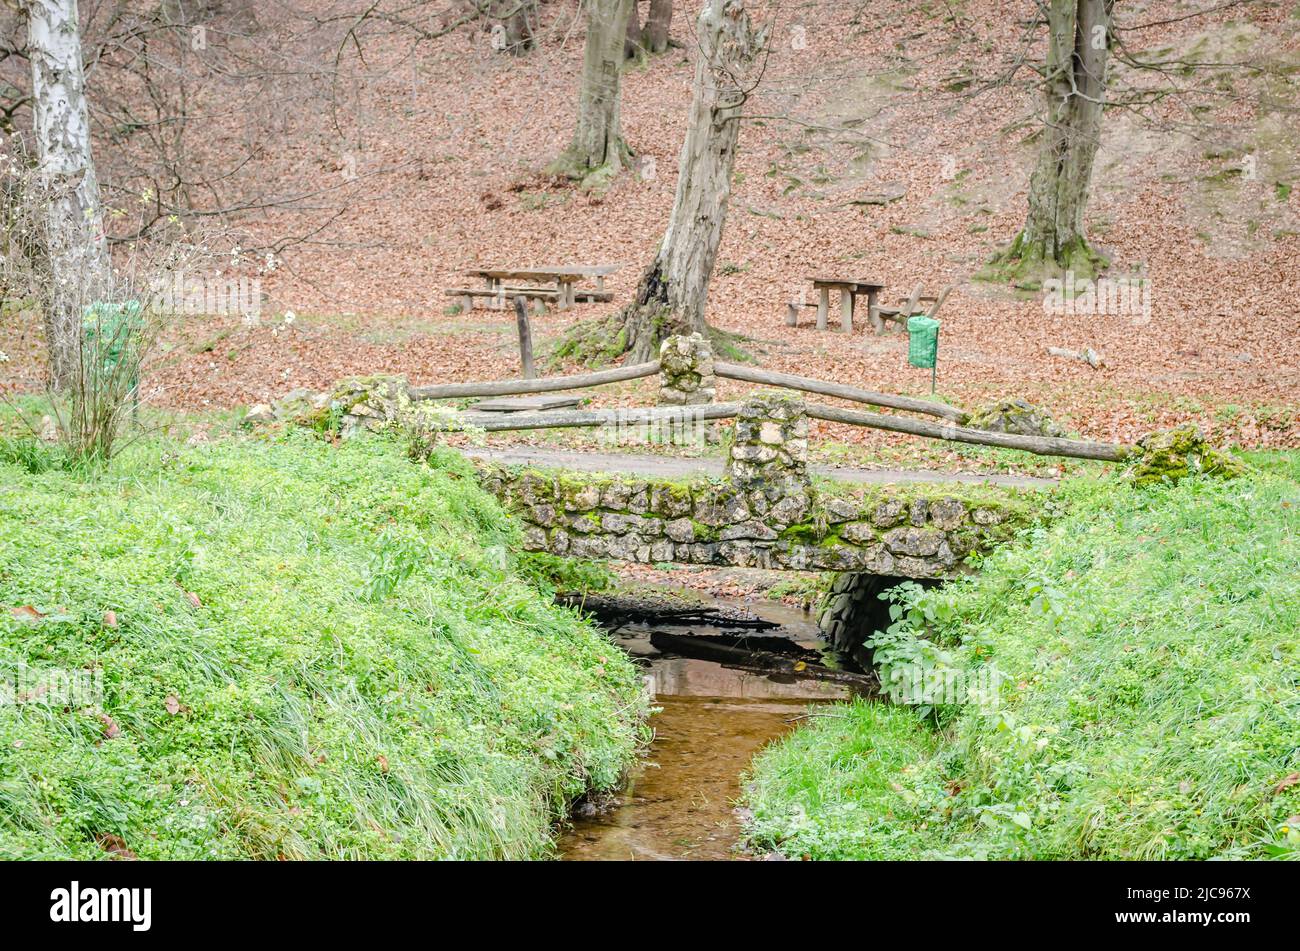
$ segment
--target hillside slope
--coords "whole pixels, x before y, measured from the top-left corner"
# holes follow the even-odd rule
[[[0,485],[0,671],[8,695],[0,706],[0,857],[87,859],[125,853],[145,858],[530,858],[549,853],[550,826],[570,800],[590,788],[611,789],[632,757],[643,712],[640,679],[626,657],[596,630],[517,577],[506,556],[515,534],[494,501],[479,490],[459,457],[434,457],[429,468],[407,462],[397,446],[358,439],[338,448],[299,434],[279,441],[240,440],[187,450],[159,443],[129,451],[109,473],[85,478],[53,470],[32,474],[7,443]]]
[[[1022,47],[1031,0],[753,3],[775,25],[770,62],[746,112],[729,218],[707,311],[715,325],[750,335],[762,364],[897,391],[926,392],[929,373],[907,367],[902,340],[784,328],[784,302],[806,295],[809,272],[848,271],[882,279],[889,298],[905,297],[915,283],[957,286],[945,307],[939,378],[943,394],[964,405],[1013,393],[1051,406],[1089,437],[1127,441],[1150,429],[1194,419],[1221,437],[1250,446],[1295,446],[1300,439],[1292,396],[1300,384],[1300,341],[1293,292],[1300,246],[1295,69],[1300,62],[1300,9],[1279,1],[1217,6],[1202,18],[1178,0],[1149,0],[1119,5],[1127,55],[1178,61],[1162,78],[1183,93],[1108,111],[1088,218],[1093,239],[1113,257],[1115,275],[1142,274],[1151,280],[1151,314],[1068,316],[1046,313],[1040,298],[970,281],[986,259],[1021,226],[1040,103],[1025,65],[1005,84],[984,86]],[[263,135],[255,167],[280,191],[353,189],[339,216],[261,277],[272,303],[258,328],[231,321],[186,321],[181,342],[153,373],[162,403],[193,408],[266,400],[301,385],[319,389],[347,374],[397,370],[420,382],[514,373],[512,322],[493,312],[446,316],[443,289],[463,283],[463,268],[488,263],[611,262],[625,265],[611,280],[616,306],[627,301],[662,232],[672,200],[693,70],[692,2],[679,0],[670,52],[627,69],[622,122],[642,165],[601,196],[581,194],[540,174],[571,135],[584,33],[574,0],[545,3],[538,49],[520,58],[498,54],[479,24],[421,43],[396,28],[366,36],[364,62],[345,54],[340,79],[322,84],[347,95],[327,109],[294,104]],[[258,244],[324,224],[274,208],[250,221]],[[543,341],[610,307],[590,306],[537,321]],[[1104,351],[1106,368],[1047,357],[1048,346]],[[11,355],[35,350],[34,322],[1,341]],[[1158,77],[1118,64],[1115,76],[1130,88],[1151,90]],[[331,77],[334,47],[299,51]],[[826,427],[842,439],[880,442],[896,438]],[[224,138],[204,140],[219,155]]]
[[[758,757],[748,789],[752,836],[760,845],[819,858],[1206,859],[1300,857],[1300,639],[1300,459],[1286,454],[1262,461],[1267,471],[1237,480],[1189,479],[1177,487],[1138,491],[1107,484],[1075,484],[1069,516],[987,559],[978,578],[932,591],[917,603],[915,633],[952,652],[959,669],[1003,678],[981,704],[969,699],[963,688],[996,682],[963,675],[934,723],[914,707],[864,702],[815,714],[811,725]]]

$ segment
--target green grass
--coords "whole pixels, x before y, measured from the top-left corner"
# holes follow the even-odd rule
[[[1300,455],[1254,455],[1257,474],[1230,482],[1193,478],[1176,486],[1134,491],[1109,480],[1067,482],[1071,513],[986,560],[978,577],[935,590],[921,635],[955,652],[966,669],[992,665],[1004,676],[996,705],[949,705],[924,718],[916,708],[863,702],[834,709],[758,757],[748,781],[749,835],[757,845],[816,858],[977,857],[1055,859],[1172,859],[1300,857],[1300,694]]]
[[[231,439],[192,449],[161,441],[136,446],[99,474],[64,472],[54,451],[11,440],[0,446],[0,687],[20,670],[87,672],[102,679],[102,695],[66,707],[45,697],[0,696],[0,857],[97,858],[121,844],[142,858],[529,858],[551,852],[551,825],[569,800],[588,789],[615,787],[641,738],[643,702],[637,671],[606,638],[570,611],[553,606],[544,582],[521,577],[514,564],[515,530],[455,454],[436,454],[427,466],[409,463],[397,446],[375,439],[356,439],[337,448],[300,433],[272,439]],[[10,609],[31,605],[46,616],[23,619]]]

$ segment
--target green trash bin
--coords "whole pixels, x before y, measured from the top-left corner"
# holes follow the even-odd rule
[[[87,306],[83,313],[83,339],[93,378],[105,381],[112,379],[121,364],[126,364],[126,393],[131,401],[133,419],[138,417],[139,404],[138,351],[144,326],[144,312],[140,302],[132,300],[120,303],[97,301]]]
[[[928,368],[932,370],[932,393],[935,389],[938,338],[941,321],[921,314],[909,318],[907,324],[909,336],[908,361],[910,365],[920,368]]]
[[[128,301],[121,303],[97,301],[86,307],[83,316],[83,330],[87,347],[92,355],[103,362],[103,372],[110,374],[121,360],[132,356],[131,350],[139,344],[138,336],[143,327],[142,305],[137,301]]]

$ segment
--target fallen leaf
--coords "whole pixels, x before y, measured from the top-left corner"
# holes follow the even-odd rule
[[[23,606],[10,609],[12,615],[19,620],[28,621],[38,621],[46,615],[30,604]]]
[[[116,613],[111,610],[104,611],[103,620],[103,626],[107,628],[118,628],[118,623]]]
[[[165,698],[164,705],[168,714],[175,716],[181,711],[182,707],[178,698],[174,695],[169,695]]]
[[[200,608],[202,604],[201,600],[197,594],[189,591],[184,591],[185,596],[193,608]]]
[[[111,740],[120,736],[121,730],[118,724],[107,713],[100,713],[99,718],[104,725],[103,738]]]
[[[110,854],[110,859],[133,861],[138,860],[138,856],[129,848],[122,837],[112,833],[96,835],[96,840],[102,849]]]
[[[1300,772],[1293,772],[1282,779],[1274,788],[1274,794],[1280,793],[1292,786],[1300,784]]]
[[[382,773],[387,774],[389,770],[389,763],[385,755],[380,754],[377,757],[378,764]]]

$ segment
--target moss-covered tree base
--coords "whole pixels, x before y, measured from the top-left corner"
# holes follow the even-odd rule
[[[546,167],[545,174],[575,182],[580,191],[602,194],[606,192],[620,173],[633,165],[634,153],[624,140],[620,138],[607,147],[605,162],[592,164],[591,158],[573,149],[566,150]]]
[[[1062,277],[1070,271],[1076,279],[1092,280],[1110,264],[1109,260],[1080,237],[1056,250],[1046,241],[1027,238],[1026,233],[1022,230],[1007,248],[1000,251],[975,275],[974,279],[991,283],[1009,283],[1024,290],[1039,290],[1045,280]]]
[[[557,371],[567,364],[576,363],[587,367],[596,368],[610,364],[627,351],[627,340],[621,316],[616,314],[580,322],[572,326],[555,342],[548,355],[546,365],[548,371]]]
[[[555,342],[546,359],[546,370],[554,372],[567,365],[576,364],[593,369],[608,365],[626,353],[633,364],[657,359],[660,345],[664,339],[677,333],[690,334],[672,321],[665,310],[661,308],[649,315],[641,314],[634,318],[627,312],[580,322],[572,326]],[[706,325],[702,331],[720,359],[737,362],[753,362],[755,356],[745,347],[752,341],[743,335]]]

